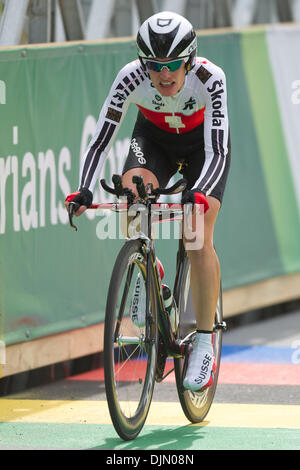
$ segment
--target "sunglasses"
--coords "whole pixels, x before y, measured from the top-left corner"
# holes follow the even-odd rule
[[[165,67],[171,72],[177,71],[181,66],[184,61],[185,63],[188,58],[186,60],[182,59],[177,59],[166,62],[161,62],[149,60],[146,61],[146,65],[148,69],[153,71],[155,72],[159,72]]]

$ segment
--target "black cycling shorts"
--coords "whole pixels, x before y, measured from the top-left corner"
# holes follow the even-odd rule
[[[147,120],[140,111],[133,132],[129,152],[123,170],[123,174],[129,170],[135,168],[144,168],[150,170],[156,177],[159,183],[160,187],[166,187],[169,181],[172,177],[179,169],[179,164],[183,162],[182,173],[188,182],[186,190],[193,187],[201,172],[204,162],[205,157],[204,146],[204,128],[203,124],[196,128],[190,132],[178,135],[165,132]],[[210,194],[221,202],[222,200],[230,164],[230,140],[229,138],[228,153],[226,159],[226,165],[221,178]]]

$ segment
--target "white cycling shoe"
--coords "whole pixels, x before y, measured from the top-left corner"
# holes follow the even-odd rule
[[[216,366],[211,340],[211,334],[197,332],[194,342],[193,349],[189,359],[188,369],[183,382],[185,389],[195,391],[201,391],[211,386],[213,383]]]

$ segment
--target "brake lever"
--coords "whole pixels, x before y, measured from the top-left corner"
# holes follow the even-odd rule
[[[73,224],[73,217],[75,213],[79,208],[80,207],[79,204],[76,203],[71,201],[69,204],[68,208],[69,222],[71,227],[75,229],[75,231],[78,231],[78,227]]]

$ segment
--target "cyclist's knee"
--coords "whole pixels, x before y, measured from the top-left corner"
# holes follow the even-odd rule
[[[122,176],[122,180],[123,186],[128,188],[132,190],[135,194],[137,194],[136,190],[136,186],[132,181],[133,176],[142,176],[145,186],[151,183],[154,187],[158,187],[159,183],[156,177],[153,172],[147,169],[143,168],[132,168],[134,169],[127,170]]]

